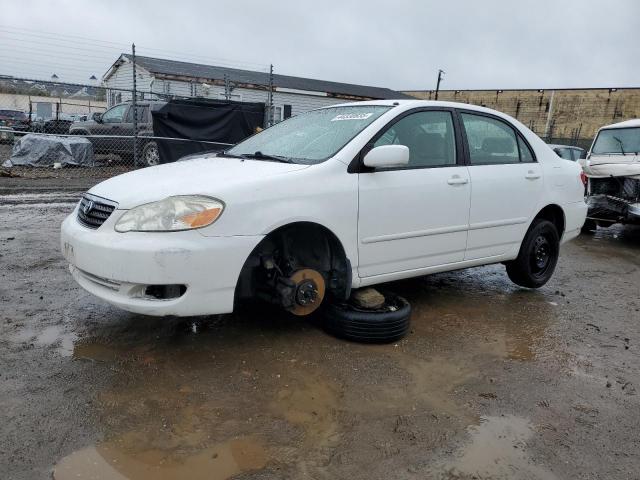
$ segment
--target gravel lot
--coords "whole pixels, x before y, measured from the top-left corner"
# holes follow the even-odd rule
[[[370,347],[337,340],[323,333],[316,323],[266,311],[242,312],[217,318],[159,319],[124,313],[93,298],[74,284],[59,251],[58,227],[76,199],[74,192],[20,195],[14,192],[0,197],[0,471],[3,479],[49,479],[93,478],[108,479],[415,479],[491,479],[639,478],[640,384],[640,228],[600,230],[564,246],[555,278],[538,292],[521,289],[510,283],[500,265],[436,275],[387,285],[387,289],[409,298],[414,308],[411,335],[397,344]]]

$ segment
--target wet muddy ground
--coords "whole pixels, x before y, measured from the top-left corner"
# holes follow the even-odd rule
[[[45,199],[36,196],[0,200],[0,478],[5,479],[262,479],[547,479],[586,478],[627,479],[640,477],[640,361],[640,228],[613,228],[564,245],[556,276],[538,292],[521,289],[510,283],[502,266],[489,266],[389,284],[386,288],[408,298],[414,307],[411,334],[396,344],[369,347],[328,337],[315,323],[267,311],[248,311],[220,317],[191,320],[149,318],[122,312],[88,295],[72,282],[58,246],[58,226],[72,206],[66,196]]]

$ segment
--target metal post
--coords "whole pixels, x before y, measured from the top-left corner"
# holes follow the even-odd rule
[[[137,147],[138,141],[138,133],[137,110],[137,95],[136,72],[136,61],[135,44],[132,44],[132,59],[133,83],[132,102],[131,106],[133,110],[133,132],[134,136],[133,143],[133,157],[134,167],[137,167],[138,163]]]
[[[224,92],[225,98],[227,101],[230,100],[230,87],[228,75],[225,72],[224,77]]]
[[[553,128],[553,124],[552,119],[554,103],[555,90],[552,90],[549,105],[545,127],[545,131],[544,135],[549,142],[551,137],[551,132]]]
[[[270,64],[269,81],[268,91],[267,106],[267,116],[266,127],[270,127],[273,123],[273,64]]]
[[[439,68],[438,73],[437,82],[435,94],[435,100],[438,100],[438,95],[443,74],[447,73],[442,70],[440,69]]]

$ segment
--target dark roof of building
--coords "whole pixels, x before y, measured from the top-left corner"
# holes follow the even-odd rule
[[[267,86],[269,82],[269,73],[185,62],[140,56],[136,56],[136,63],[151,73],[165,75],[192,77],[201,79],[222,80],[227,76],[230,82]],[[274,74],[273,81],[275,87],[285,88],[361,97],[375,99],[401,99],[412,98],[407,95],[387,88],[350,84]],[[126,58],[131,59],[131,54],[121,54]]]

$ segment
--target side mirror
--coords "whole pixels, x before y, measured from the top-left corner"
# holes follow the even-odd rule
[[[408,147],[403,145],[385,145],[383,146],[375,147],[366,154],[363,161],[365,166],[375,168],[386,168],[406,166],[409,161],[409,156],[410,152]]]
[[[98,112],[94,112],[92,116],[92,119],[97,122],[100,123],[102,123],[102,114]]]

